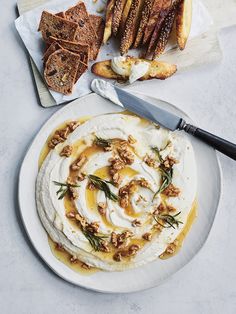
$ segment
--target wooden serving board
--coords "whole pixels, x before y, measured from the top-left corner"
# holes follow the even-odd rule
[[[160,58],[167,62],[171,62],[177,64],[180,71],[200,65],[206,64],[220,60],[222,53],[219,45],[218,34],[219,29],[236,24],[236,0],[227,0],[227,4],[221,0],[206,0],[203,1],[214,21],[214,23],[209,31],[198,37],[194,38],[189,41],[185,50],[180,52],[178,49],[173,49],[167,52]],[[50,107],[56,105],[56,103],[50,93],[35,65],[31,59],[32,68],[41,104],[44,107]],[[51,0],[18,0],[17,6],[20,14],[22,14],[39,6]],[[140,83],[140,91],[142,91],[142,87]]]

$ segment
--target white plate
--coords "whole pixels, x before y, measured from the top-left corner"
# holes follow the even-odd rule
[[[67,105],[58,111],[46,122],[37,135],[30,147],[26,155],[21,168],[19,179],[19,200],[21,216],[27,233],[33,245],[41,257],[54,272],[64,279],[74,284],[97,291],[114,293],[119,292],[121,293],[138,291],[156,286],[164,280],[176,272],[185,265],[193,258],[203,245],[207,238],[214,220],[220,198],[221,190],[221,172],[216,153],[213,149],[192,137],[190,137],[195,152],[198,170],[198,217],[184,243],[183,247],[177,255],[165,261],[159,259],[143,267],[122,272],[99,272],[89,276],[85,276],[74,271],[56,259],[51,252],[48,242],[47,235],[39,219],[36,208],[35,199],[35,183],[38,170],[38,161],[40,152],[50,132],[67,119],[75,119],[84,116],[101,114],[120,111],[122,109],[117,106],[95,94],[90,94]],[[140,95],[138,96],[154,104],[158,104],[190,121],[186,115],[174,106],[156,99]]]

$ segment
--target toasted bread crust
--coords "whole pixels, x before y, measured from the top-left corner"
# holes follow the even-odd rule
[[[72,21],[78,24],[78,27],[75,36],[75,41],[76,41],[90,45],[94,42],[93,41],[97,38],[97,36],[93,27],[91,24],[85,5],[83,2],[79,2],[78,4],[64,12],[67,20]]]
[[[104,33],[104,26],[105,28],[104,22],[101,16],[93,15],[89,15],[90,21],[93,26],[95,31],[97,35],[97,37],[92,44],[90,48],[90,60],[96,60],[97,57],[101,47]]]
[[[164,0],[154,0],[152,7],[147,24],[145,30],[142,43],[145,44],[148,42],[151,37],[152,34],[156,24],[158,20],[158,18],[163,6]]]
[[[119,32],[121,36],[124,33],[126,21],[128,17],[132,2],[132,0],[127,0],[124,8],[123,11],[120,23],[120,27]]]
[[[63,48],[80,55],[81,57],[81,61],[86,64],[88,64],[89,56],[89,46],[78,42],[74,42],[58,39],[54,37],[51,36],[49,39],[51,43],[55,43],[56,42]]]
[[[53,42],[48,48],[44,54],[43,57],[44,66],[45,65],[50,55],[54,52],[58,50],[64,48],[57,43],[58,42]]]
[[[47,42],[50,36],[53,36],[58,38],[61,39],[67,40],[74,41],[78,27],[79,26],[75,23],[70,21],[68,21],[60,17],[45,11],[42,12],[40,23],[39,26],[39,30],[41,31],[43,39]]]
[[[176,19],[176,31],[177,43],[180,50],[182,50],[185,48],[190,32],[191,28],[192,14],[192,0],[182,0],[184,1],[180,2],[177,8]]]
[[[116,0],[115,3],[113,16],[112,23],[112,32],[115,37],[117,35],[120,24],[121,19],[122,15],[126,2],[126,0]]]
[[[115,0],[108,0],[107,2],[106,13],[105,22],[105,26],[103,38],[103,43],[105,44],[111,36],[112,32],[112,23],[114,10]]]
[[[155,60],[151,61],[132,57],[127,57],[127,67],[131,66],[131,65],[139,60],[142,60],[147,62],[151,65],[147,73],[142,77],[138,80],[144,80],[157,79],[161,79],[163,80],[173,75],[177,70],[177,69],[176,65],[163,62],[159,62]],[[111,60],[107,60],[99,62],[98,62],[92,65],[91,72],[98,76],[109,79],[114,79],[120,81],[124,81],[128,80],[128,77],[124,76],[122,76],[114,72],[111,67]]]
[[[164,51],[169,38],[170,34],[172,30],[176,14],[176,8],[174,7],[167,16],[164,21],[164,22],[160,31],[160,35],[157,42],[154,52],[153,57],[153,59],[159,57]]]
[[[126,54],[134,41],[137,32],[138,24],[140,16],[143,3],[143,0],[133,0],[130,9],[128,17],[126,21],[125,28],[123,33],[121,36],[120,51],[121,55]]]
[[[55,15],[65,19],[65,13],[62,11],[55,14]]]
[[[48,59],[44,71],[44,77],[47,84],[52,90],[62,93],[66,95],[71,94],[76,79],[79,62],[79,56],[67,50],[63,49],[59,49],[51,54]]]
[[[142,40],[146,26],[148,22],[150,14],[152,10],[153,2],[155,0],[145,0],[143,9],[141,14],[141,18],[138,30],[135,41],[133,47],[133,48],[137,48],[140,44]]]

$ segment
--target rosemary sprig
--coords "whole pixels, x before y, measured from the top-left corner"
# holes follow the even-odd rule
[[[87,239],[92,247],[95,251],[99,251],[103,246],[103,239],[107,238],[108,236],[97,234],[95,234],[89,231],[84,228],[82,231],[84,235]]]
[[[179,224],[183,224],[183,222],[178,220],[176,217],[178,217],[181,212],[176,213],[178,214],[173,215],[167,214],[163,214],[155,215],[153,216],[155,221],[160,225],[165,228],[174,228],[175,230],[175,225],[178,229],[179,225]],[[159,221],[161,220],[164,224],[163,224]]]
[[[63,199],[66,194],[69,190],[71,188],[79,187],[79,185],[66,183],[56,182],[58,181],[53,181],[54,184],[58,186],[60,186],[60,187],[57,191],[56,193],[58,197],[59,200]]]
[[[161,163],[163,163],[163,159],[160,153],[160,149],[159,148],[155,146],[156,147],[151,147],[151,148],[157,155],[160,162]]]
[[[161,178],[162,182],[161,185],[155,194],[154,193],[153,199],[155,199],[155,197],[156,197],[158,193],[162,193],[171,183],[172,182],[173,170],[171,167],[170,170],[165,170],[161,165],[160,168],[162,179]]]
[[[104,192],[106,197],[110,199],[115,202],[118,201],[119,197],[113,193],[110,189],[109,185],[107,184],[111,184],[114,185],[112,181],[110,181],[104,180],[97,176],[93,175],[88,175],[88,177],[91,183],[98,189]]]
[[[106,147],[110,147],[112,143],[112,140],[110,139],[104,139],[100,137],[96,136],[94,142],[95,145],[105,148]]]
[[[156,153],[161,164],[159,168],[160,168],[162,178],[161,180],[162,182],[160,187],[154,195],[153,197],[153,201],[157,195],[165,190],[171,183],[172,182],[173,170],[172,168],[168,169],[165,168],[163,162],[164,164],[164,161],[160,153],[160,150],[157,148],[159,147],[152,147],[152,150]]]

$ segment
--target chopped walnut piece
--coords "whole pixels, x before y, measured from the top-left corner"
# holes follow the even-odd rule
[[[92,191],[94,191],[96,189],[95,185],[91,182],[89,182],[87,186],[88,189]]]
[[[80,172],[77,177],[78,181],[82,181],[86,178],[86,174],[84,172]]]
[[[104,202],[99,202],[98,205],[98,212],[103,216],[107,215],[106,214],[106,210],[107,204]]]
[[[129,231],[128,230],[121,233],[122,234],[117,234],[114,232],[112,232],[111,237],[111,243],[115,246],[113,247],[119,248],[123,247],[126,243],[128,238],[132,237],[134,235]]]
[[[119,173],[116,173],[112,176],[112,180],[115,185],[119,185],[121,182],[122,178]]]
[[[87,157],[85,156],[80,156],[76,161],[71,164],[71,170],[76,171],[80,170],[85,163],[86,163],[87,159]]]
[[[84,217],[83,217],[78,214],[76,214],[75,218],[79,223],[80,221],[80,223],[82,227],[86,227],[88,225]]]
[[[171,183],[162,193],[167,196],[170,197],[177,197],[180,193],[180,189],[176,187]]]
[[[174,243],[172,243],[168,245],[165,251],[165,253],[169,254],[173,254],[175,251],[176,247]]]
[[[80,122],[76,121],[72,121],[67,124],[67,125],[70,131],[71,132],[75,130],[80,124]]]
[[[122,259],[122,253],[119,251],[117,252],[113,255],[113,259],[117,262],[120,262]]]
[[[121,207],[123,208],[127,208],[129,205],[129,196],[127,195],[123,195],[125,196],[120,197],[120,202],[119,202]]]
[[[60,156],[64,157],[62,156],[69,157],[72,153],[73,147],[69,145],[66,145],[62,150],[60,153]]]
[[[87,270],[91,269],[91,266],[83,262],[81,265],[82,268]]]
[[[72,264],[76,264],[78,261],[78,259],[76,257],[72,256],[71,255],[70,261]]]
[[[55,131],[54,135],[52,137],[48,143],[48,147],[52,149],[54,149],[56,145],[59,145],[57,144],[64,142],[67,138],[69,133],[69,129],[67,126],[66,128],[59,130]]]
[[[140,220],[136,219],[132,221],[132,226],[135,227],[140,227],[142,225]]]
[[[128,249],[129,256],[133,256],[137,254],[137,252],[140,248],[140,246],[136,244],[132,244]]]
[[[156,169],[158,168],[159,164],[157,161],[148,155],[146,155],[143,160],[144,160],[144,161],[148,166],[153,168]]]
[[[113,174],[117,172],[120,170],[122,170],[125,166],[124,162],[122,160],[119,156],[115,156],[113,157],[112,157],[107,161],[111,162],[111,169],[113,169],[113,173],[111,171],[111,174]]]
[[[129,135],[128,138],[128,142],[131,144],[133,144],[137,142],[135,138],[131,135]]]
[[[153,212],[154,215],[158,215],[160,212],[164,212],[166,209],[166,208],[163,203],[160,203],[155,209]]]
[[[109,245],[107,241],[102,241],[101,244],[100,251],[107,253],[111,251],[110,250]]]
[[[142,237],[143,239],[147,241],[151,241],[152,237],[152,234],[149,232],[147,232],[143,234]]]
[[[175,212],[176,210],[176,208],[170,205],[168,205],[166,209],[167,209],[168,212]]]
[[[174,158],[170,156],[167,156],[164,161],[163,164],[166,169],[168,169],[172,168],[173,165],[179,162]]]
[[[150,188],[150,185],[146,179],[142,178],[143,179],[137,180],[137,182],[141,187]]]
[[[62,252],[64,251],[64,249],[62,245],[63,244],[56,243],[55,249]]]
[[[73,187],[69,187],[68,189],[70,197],[74,200],[78,198],[79,196],[77,191],[76,188]]]
[[[87,226],[87,230],[92,233],[97,233],[99,229],[99,223],[97,222],[93,222],[91,223]]]
[[[128,146],[128,143],[126,141],[122,141],[124,142],[121,142],[119,147],[117,149],[118,152],[120,157],[124,162],[126,164],[131,165],[134,161],[134,155],[131,151]]]
[[[70,219],[74,219],[76,217],[76,213],[73,211],[69,211],[71,212],[66,213],[66,217]]]

